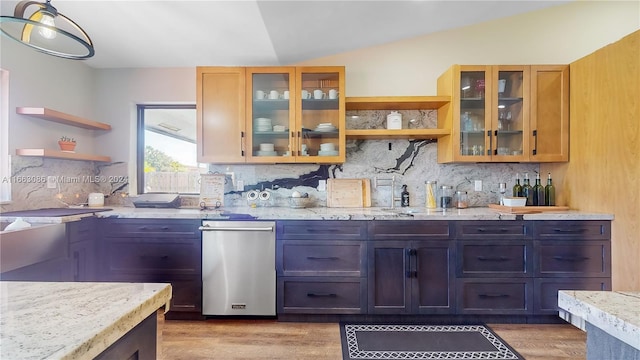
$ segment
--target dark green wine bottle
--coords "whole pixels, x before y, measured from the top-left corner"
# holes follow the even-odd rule
[[[551,174],[549,173],[548,172],[548,177],[547,184],[545,187],[545,204],[548,206],[555,206],[555,188],[552,182]]]
[[[524,178],[524,183],[522,187],[522,196],[527,198],[526,203],[527,206],[532,206],[533,204],[533,197],[534,199],[533,189],[530,184],[530,180],[528,174],[529,173],[525,173]]]
[[[516,181],[514,186],[513,187],[513,197],[522,197],[522,187],[520,183],[519,174],[516,174]]]
[[[545,204],[545,189],[541,184],[540,174],[536,172],[536,179],[535,184],[533,188],[533,205],[536,206],[544,206]]]

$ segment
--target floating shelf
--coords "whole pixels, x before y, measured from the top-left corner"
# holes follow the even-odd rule
[[[89,154],[84,154],[72,152],[65,152],[57,150],[39,149],[16,149],[16,155],[37,157],[54,158],[72,160],[83,160],[88,161],[107,162],[111,162],[111,158],[108,156],[93,155]]]
[[[387,97],[347,97],[345,101],[346,106],[346,110],[430,110],[437,109],[451,102],[451,96],[389,96]]]
[[[42,107],[16,107],[16,114],[29,115],[41,119],[81,128],[93,130],[111,130],[111,125],[86,119],[54,110]]]
[[[442,137],[451,135],[451,131],[448,129],[400,129],[396,130],[382,129],[351,129],[346,131],[346,137],[353,139],[369,139],[373,140],[396,139],[436,139]]]

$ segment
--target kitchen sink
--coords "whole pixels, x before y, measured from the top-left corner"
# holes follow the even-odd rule
[[[32,223],[32,227],[15,230],[4,230],[10,222],[2,222],[0,225],[0,250],[0,272],[5,272],[48,260],[67,256],[67,245],[65,224],[61,223]]]

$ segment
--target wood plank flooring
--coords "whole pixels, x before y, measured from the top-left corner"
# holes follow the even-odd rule
[[[342,360],[339,327],[337,323],[304,323],[278,322],[274,320],[223,320],[189,321],[164,320],[161,316],[158,324],[159,349],[159,359],[169,360],[186,359],[192,360],[205,359],[225,359],[244,360],[267,359]],[[578,329],[568,324],[539,325],[521,324],[488,324],[492,329],[527,360],[586,359],[586,334]]]

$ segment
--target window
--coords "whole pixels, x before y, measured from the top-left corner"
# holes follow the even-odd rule
[[[195,105],[137,105],[138,128],[137,165],[138,193],[168,193],[197,194],[200,190],[200,174],[208,172],[207,165],[197,163],[196,134],[196,112]]]
[[[9,98],[8,94],[9,84],[9,72],[3,69],[0,69],[0,150],[0,180],[0,203],[9,202],[11,201],[11,183],[10,179],[11,173],[11,167],[8,141],[9,137],[8,131],[9,129]]]

